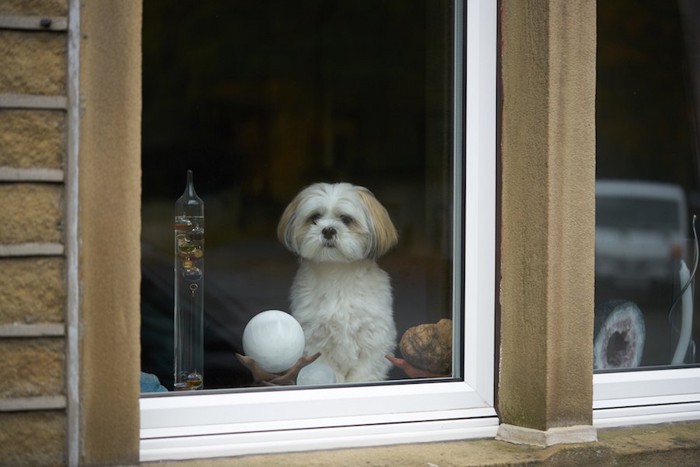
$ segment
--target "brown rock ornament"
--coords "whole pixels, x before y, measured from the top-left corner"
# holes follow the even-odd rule
[[[410,378],[431,377],[443,377],[451,375],[452,365],[452,319],[442,319],[437,323],[423,324],[407,329],[398,344],[403,358],[386,356],[395,365],[403,370]]]

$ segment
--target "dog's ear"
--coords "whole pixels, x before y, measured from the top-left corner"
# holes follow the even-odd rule
[[[365,208],[369,222],[369,228],[372,236],[372,240],[368,249],[367,257],[378,258],[384,254],[397,244],[398,240],[398,234],[393,224],[387,211],[384,207],[375,197],[370,190],[362,187],[358,187],[358,194]]]
[[[297,210],[302,200],[301,192],[292,200],[283,213],[279,221],[277,228],[277,234],[278,240],[294,253],[298,254],[298,249],[296,243],[294,234],[296,217]]]

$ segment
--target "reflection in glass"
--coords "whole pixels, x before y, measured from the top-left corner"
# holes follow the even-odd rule
[[[598,278],[638,288],[645,288],[668,281],[678,270],[678,261],[684,257],[686,240],[688,230],[686,202],[684,192],[679,185],[623,180],[599,180],[596,184],[596,273]]]
[[[237,359],[245,326],[256,313],[271,309],[290,311],[289,291],[298,263],[276,238],[276,225],[285,207],[302,188],[316,182],[347,182],[369,188],[386,208],[399,234],[398,246],[378,260],[380,267],[390,275],[398,342],[407,329],[451,318],[462,297],[453,296],[453,280],[462,267],[453,261],[453,237],[462,220],[453,218],[454,194],[461,190],[453,184],[452,86],[453,40],[451,2],[426,0],[367,1],[306,0],[299,2],[244,1],[229,2],[203,1],[192,4],[151,0],[144,3],[143,59],[142,334],[142,371],[156,375],[166,387],[172,387],[172,324],[171,200],[181,192],[181,174],[190,167],[197,175],[197,191],[207,202],[207,285],[204,300],[204,357],[205,389],[251,387],[252,375]],[[408,379],[403,369],[393,365],[388,379]],[[460,364],[448,371],[448,376],[461,377]]]
[[[597,129],[596,240],[596,303],[594,357],[596,370],[613,370],[699,364],[695,345],[700,335],[699,306],[694,298],[697,251],[694,217],[700,210],[700,128],[697,113],[700,96],[700,8],[699,2],[654,0],[641,3],[633,0],[620,0],[598,4]]]

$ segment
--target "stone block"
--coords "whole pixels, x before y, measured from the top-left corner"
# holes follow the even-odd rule
[[[66,33],[44,32],[34,32],[3,30],[0,34],[0,93],[51,95],[65,95],[66,91],[67,47],[67,37]]]
[[[65,342],[63,338],[57,337],[47,338],[0,338],[0,353],[3,357],[3,371],[5,375],[4,382],[0,390],[0,398],[48,396],[64,394],[64,362]]]
[[[66,16],[68,11],[68,0],[3,0],[0,4],[0,15],[25,16]]]
[[[66,115],[64,111],[18,110],[0,109],[0,166],[19,168],[41,168],[62,169],[65,153],[65,147],[66,139],[65,135]]]
[[[2,258],[0,263],[4,276],[3,285],[0,289],[0,324],[23,323],[30,324],[39,322],[52,323],[59,323],[64,321],[64,311],[66,298],[64,272],[64,258]]]
[[[62,208],[63,186],[59,184],[12,183],[0,184],[0,217],[3,221],[0,233],[0,244],[37,243],[59,243],[62,238]]]
[[[66,465],[65,453],[66,437],[66,418],[63,411],[42,411],[40,412],[16,412],[0,413],[0,464],[10,466],[30,466]]]

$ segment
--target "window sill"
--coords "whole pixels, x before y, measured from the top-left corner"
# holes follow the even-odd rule
[[[693,465],[700,456],[700,421],[625,428],[603,429],[598,431],[598,442],[583,444],[551,446],[547,448],[517,445],[491,439],[441,443],[419,444],[357,449],[346,449],[308,453],[293,453],[191,461],[183,461],[192,466],[263,466],[283,464],[287,466],[308,466],[312,457],[314,466],[349,465],[443,465],[457,463],[464,466],[479,465],[531,465],[535,464],[558,465],[562,462],[575,465],[662,465],[672,465],[676,466]]]

